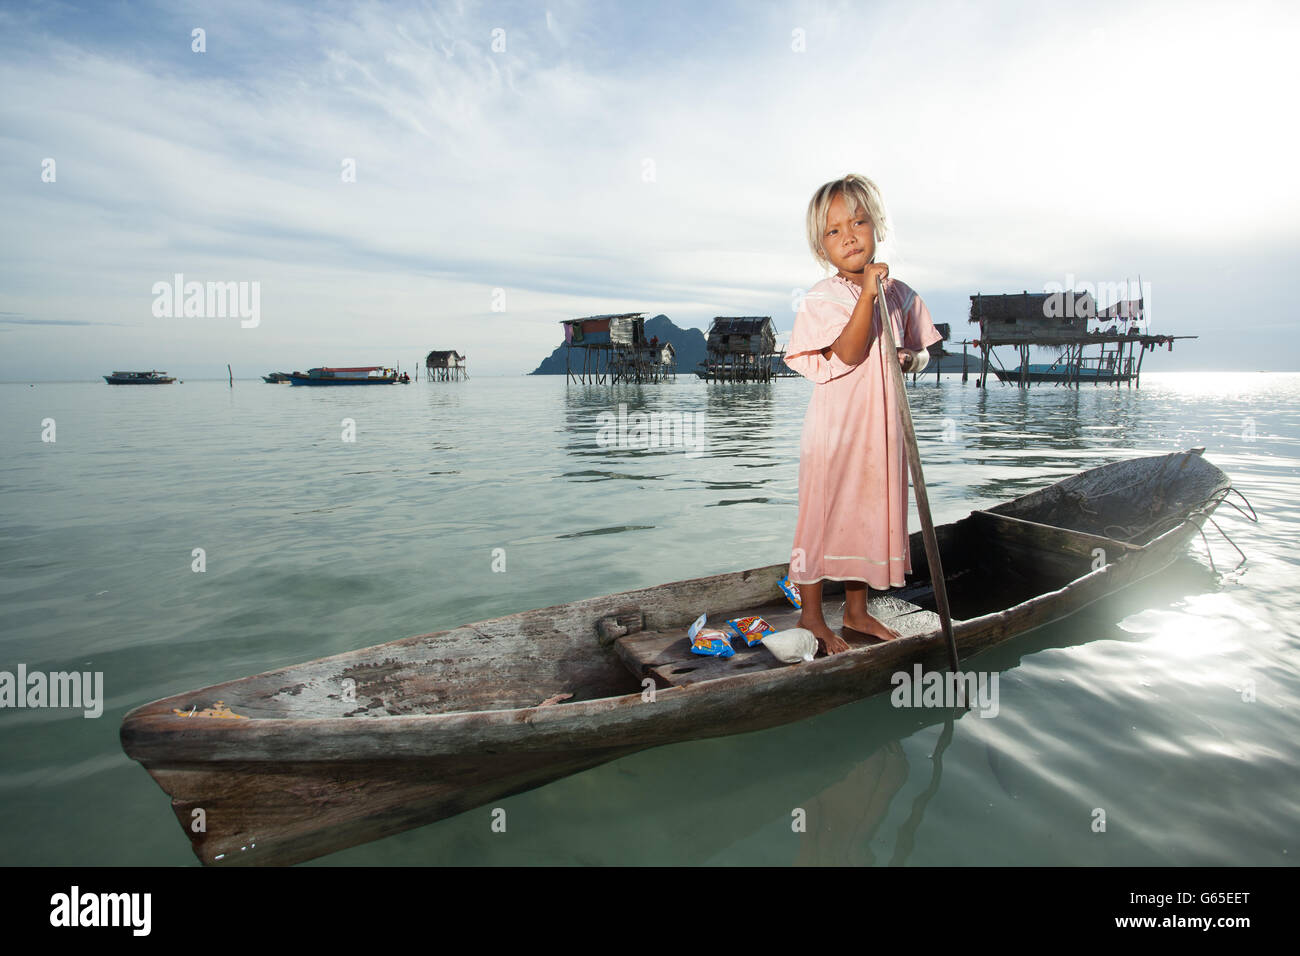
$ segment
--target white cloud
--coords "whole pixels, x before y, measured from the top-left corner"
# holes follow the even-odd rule
[[[1283,5],[1236,6],[1228,19],[1182,5],[1096,7],[1090,13],[962,5],[732,7],[666,23],[579,5],[485,15],[458,7],[363,7],[347,13],[237,11],[209,26],[209,59],[125,57],[115,45],[16,25],[0,62],[3,198],[16,223],[3,234],[0,308],[35,317],[113,321],[140,330],[137,343],[120,327],[77,339],[89,375],[110,337],[126,351],[162,337],[180,362],[212,363],[212,349],[269,367],[346,359],[349,346],[403,353],[437,346],[472,352],[482,371],[526,371],[559,341],[559,317],[619,310],[666,312],[679,324],[704,325],[712,314],[771,314],[787,328],[790,291],[819,277],[803,240],[803,208],[816,185],[852,169],[881,182],[898,230],[890,261],[930,299],[1034,286],[1067,273],[1111,281],[1137,272],[1170,286],[1199,280],[1206,257],[1294,246],[1300,201],[1289,164],[1297,142],[1285,96],[1298,85],[1288,48],[1298,17]],[[268,304],[262,337],[171,325],[148,315],[150,283],[178,271],[200,278],[261,280]],[[20,377],[45,362],[67,368],[68,332],[36,329],[0,365],[0,376]],[[40,157],[58,159],[58,184],[39,183]],[[509,312],[487,311],[492,288],[508,289]],[[340,182],[341,161],[356,159],[357,183]],[[492,29],[506,30],[506,53],[491,52]],[[790,49],[793,29],[805,30],[807,52]]]

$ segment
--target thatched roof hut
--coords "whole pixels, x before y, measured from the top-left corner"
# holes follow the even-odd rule
[[[971,296],[970,322],[979,323],[981,338],[993,344],[1046,343],[1056,337],[1071,340],[1086,332],[1087,320],[1096,315],[1095,303],[1090,293],[1065,291],[1056,293],[1030,293]]]
[[[454,368],[463,366],[466,358],[455,350],[433,350],[428,353],[425,362],[426,368]]]
[[[759,355],[773,354],[776,347],[776,332],[770,316],[758,317],[714,317],[707,336],[708,352]]]

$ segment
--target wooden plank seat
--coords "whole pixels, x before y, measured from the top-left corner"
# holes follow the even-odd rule
[[[1096,567],[1114,562],[1127,553],[1142,550],[1137,545],[1111,538],[1071,529],[1044,524],[994,512],[976,510],[970,515],[987,564],[1009,563],[1016,569],[1031,567],[1065,580],[1070,580]]]
[[[1130,551],[1140,550],[1140,546],[1116,539],[1053,525],[1048,525],[987,510],[971,511],[971,517],[981,529],[1003,540],[1021,543],[1044,550],[1069,552],[1084,557],[1091,557],[1093,548],[1108,549],[1118,555]]]
[[[614,641],[617,653],[629,670],[639,679],[651,677],[659,687],[683,686],[755,670],[766,670],[785,666],[760,644],[749,648],[742,639],[733,640],[734,656],[726,659],[692,653],[686,627],[644,631],[627,635]],[[889,594],[873,593],[869,603],[869,612],[905,636],[927,632],[939,627],[938,615]],[[756,615],[761,616],[778,631],[796,627],[800,612],[783,599],[756,607],[708,615],[706,626],[727,630],[726,621]],[[838,633],[842,623],[842,606],[833,598],[825,602],[824,615],[828,625]],[[871,640],[848,639],[853,648],[879,643]]]

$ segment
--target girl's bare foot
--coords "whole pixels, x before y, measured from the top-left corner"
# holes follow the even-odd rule
[[[810,631],[816,638],[821,649],[828,655],[850,650],[850,645],[832,631],[823,619],[813,622],[807,621],[802,616],[796,626]]]
[[[883,640],[895,640],[901,638],[901,634],[868,613],[859,616],[852,613],[846,607],[843,622],[845,628]]]

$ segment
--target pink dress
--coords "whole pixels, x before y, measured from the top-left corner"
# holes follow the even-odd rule
[[[900,409],[879,345],[879,319],[874,322],[865,359],[856,365],[847,364],[832,352],[828,359],[819,351],[832,344],[849,321],[861,289],[837,274],[812,286],[798,311],[785,359],[787,366],[816,383],[803,425],[799,471],[798,512],[789,578],[795,584],[814,583],[824,579],[864,582],[877,590],[903,586],[905,572],[912,571],[907,527],[908,479]],[[899,280],[885,279],[885,299],[897,344],[918,351],[942,340],[921,297]]]

